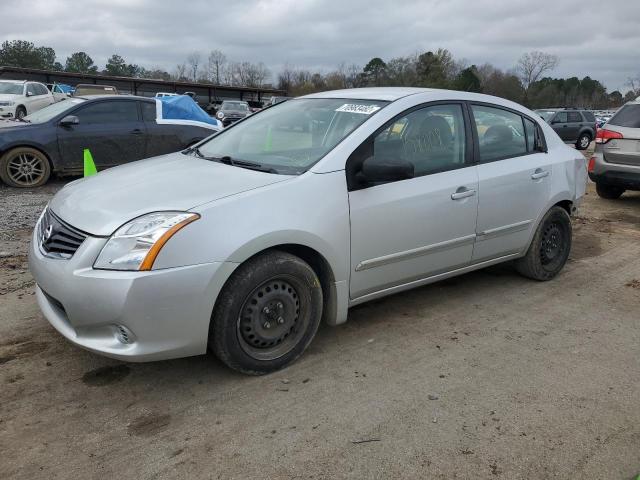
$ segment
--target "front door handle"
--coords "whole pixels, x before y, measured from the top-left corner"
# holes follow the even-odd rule
[[[458,200],[470,197],[475,195],[477,190],[473,189],[468,189],[465,187],[461,187],[456,190],[456,192],[451,194],[451,199],[454,200]]]
[[[140,129],[134,129],[129,133],[135,135],[139,135],[143,134],[143,131]]]
[[[548,176],[549,175],[549,171],[548,170],[536,169],[534,173],[531,175],[531,179],[535,180],[543,178]]]

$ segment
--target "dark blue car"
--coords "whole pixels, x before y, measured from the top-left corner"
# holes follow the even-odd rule
[[[131,96],[102,96],[98,97],[76,97],[51,105],[28,116],[21,121],[14,120],[0,122],[0,179],[12,187],[35,187],[45,184],[52,174],[69,175],[83,173],[83,149],[90,149],[98,170],[125,163],[181,150],[215,133],[218,127],[201,122],[194,122],[158,120],[159,107],[154,99]]]

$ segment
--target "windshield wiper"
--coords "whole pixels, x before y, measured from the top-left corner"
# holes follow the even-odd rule
[[[241,160],[237,160],[227,155],[219,157],[209,156],[204,155],[199,149],[198,147],[193,147],[187,151],[190,153],[193,152],[198,157],[206,160],[215,161],[228,165],[248,169],[269,173],[278,174],[277,170],[271,167],[264,166],[258,163]]]

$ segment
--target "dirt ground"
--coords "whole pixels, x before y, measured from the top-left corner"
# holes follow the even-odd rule
[[[48,198],[63,184],[56,182],[39,191],[16,191],[0,186],[0,479],[35,479],[176,478],[203,479],[389,479],[394,478],[465,479],[632,479],[640,469],[640,193],[626,194],[617,202],[597,198],[592,187],[574,223],[574,246],[567,266],[556,280],[539,284],[518,276],[509,265],[490,268],[354,308],[347,324],[334,328],[323,326],[307,353],[289,369],[256,379],[229,372],[210,355],[148,364],[124,364],[77,349],[55,332],[38,311],[25,257],[30,229]]]

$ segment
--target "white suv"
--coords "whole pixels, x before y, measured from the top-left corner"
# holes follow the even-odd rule
[[[5,118],[21,118],[56,102],[54,97],[44,84],[36,82],[19,81],[11,80],[0,80],[0,117]]]

